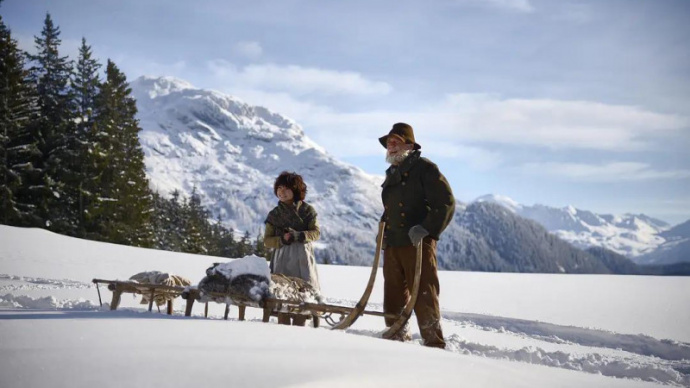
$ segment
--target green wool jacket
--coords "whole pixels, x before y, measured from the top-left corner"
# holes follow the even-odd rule
[[[380,221],[386,221],[386,228],[384,234],[384,246],[404,246],[413,244],[408,235],[409,228],[419,224],[429,232],[429,236],[437,240],[453,218],[455,207],[455,201],[449,184],[445,177],[441,174],[436,164],[425,158],[421,157],[420,151],[414,151],[398,166],[391,166],[386,172],[386,178],[382,186],[382,200],[385,209]]]

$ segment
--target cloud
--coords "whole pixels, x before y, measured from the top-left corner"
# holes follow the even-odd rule
[[[559,177],[575,181],[608,183],[619,182],[632,182],[654,180],[677,180],[690,178],[690,170],[678,170],[660,171],[652,169],[649,164],[634,162],[615,162],[600,164],[563,163],[548,162],[544,163],[527,163],[518,168],[521,172],[533,175],[544,175],[554,177]]]
[[[160,63],[151,61],[143,62],[136,60],[132,60],[126,56],[120,56],[112,60],[120,67],[126,69],[126,73],[134,75],[129,79],[131,80],[143,75],[154,76],[159,76],[163,74],[170,76],[181,78],[183,74],[187,71],[188,66],[185,61],[179,61],[171,63]]]
[[[533,12],[534,8],[529,0],[487,0],[485,1],[494,7],[503,9],[507,9],[522,12]]]
[[[414,125],[417,140],[427,152],[458,159],[479,170],[494,169],[503,163],[502,152],[491,150],[508,145],[561,150],[589,150],[609,152],[641,151],[651,147],[651,142],[687,129],[689,121],[682,117],[651,112],[637,107],[611,105],[585,101],[506,99],[484,94],[454,94],[439,102],[404,110],[373,110],[361,112],[341,112],[332,107],[287,93],[230,88],[226,90],[252,104],[261,105],[292,118],[302,126],[312,139],[338,157],[345,157],[378,155],[384,152],[376,140],[388,131],[393,123],[403,121]],[[668,178],[682,176],[682,172],[667,173],[640,168],[634,170],[635,164],[610,164],[608,168],[625,166],[631,174],[625,175],[637,179]],[[571,166],[568,177],[575,178],[577,169]],[[549,172],[560,165],[547,165]],[[588,172],[582,176],[594,176]]]
[[[436,104],[403,111],[381,110],[362,113],[342,113],[331,109],[323,110],[316,116],[295,117],[313,135],[325,130],[324,141],[337,145],[340,141],[369,141],[390,127],[393,122],[404,121],[414,125],[419,144],[443,144],[448,154],[462,155],[461,147],[469,146],[487,148],[488,144],[545,148],[557,150],[588,150],[617,152],[640,151],[651,148],[652,142],[688,129],[690,125],[687,119],[679,116],[655,113],[637,107],[609,105],[594,102],[549,100],[503,99],[490,95],[468,94],[455,94]],[[486,160],[497,159],[489,156]],[[483,159],[487,153],[481,153]],[[358,153],[369,151],[357,150]]]
[[[261,46],[258,42],[252,41],[247,41],[243,42],[238,42],[234,47],[234,52],[239,55],[246,58],[251,60],[255,60],[259,58],[263,54],[263,50]]]
[[[69,39],[61,38],[61,43],[58,49],[60,57],[67,56],[71,59],[76,61],[79,53],[79,49],[81,46],[81,39]],[[35,42],[35,37],[26,35],[13,33],[12,36],[17,42],[19,48],[24,51],[32,55],[36,55],[37,53]],[[91,45],[90,44],[87,40],[87,45]],[[40,34],[35,35],[39,36]]]
[[[457,0],[457,3],[461,4],[477,6],[482,6],[489,7],[497,9],[520,12],[526,13],[530,13],[536,11],[529,0]]]
[[[606,105],[602,103],[586,101],[570,101],[543,99],[502,99],[495,96],[482,94],[456,94],[448,96],[445,102],[436,108],[439,119],[438,136],[471,141],[537,146],[555,149],[585,149],[619,151],[634,151],[648,148],[652,137],[657,137],[688,129],[690,123],[687,118],[676,115],[654,113],[635,106]]]
[[[292,65],[282,66],[273,64],[251,65],[240,68],[229,62],[222,60],[213,60],[208,63],[208,67],[214,76],[222,82],[236,88],[242,88],[247,89],[252,88],[265,91],[278,91],[287,92],[296,96],[301,96],[317,94],[324,95],[386,95],[392,91],[392,87],[387,83],[368,80],[357,72],[328,70]]]
[[[490,170],[497,167],[503,162],[503,158],[499,152],[491,151],[484,148],[440,141],[429,141],[424,143],[423,150],[436,156],[448,158],[456,159],[477,170],[483,171]]]

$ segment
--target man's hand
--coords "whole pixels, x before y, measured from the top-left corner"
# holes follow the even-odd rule
[[[413,246],[418,246],[416,245],[420,244],[424,237],[428,236],[430,234],[429,233],[425,228],[420,225],[415,225],[409,230],[408,235],[410,239],[412,242]]]

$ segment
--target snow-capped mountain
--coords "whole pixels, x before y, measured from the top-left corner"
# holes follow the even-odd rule
[[[139,109],[140,136],[149,178],[153,189],[165,195],[177,190],[188,197],[195,187],[203,203],[215,217],[220,215],[226,224],[241,232],[248,231],[254,236],[262,232],[266,215],[278,203],[273,191],[273,182],[282,170],[294,171],[303,175],[309,188],[306,199],[318,212],[323,234],[317,245],[319,261],[368,266],[373,258],[377,224],[382,211],[380,188],[383,177],[368,174],[356,167],[340,162],[307,137],[299,125],[292,120],[262,107],[249,105],[236,98],[214,91],[198,89],[184,81],[168,77],[154,78],[141,77],[130,84]],[[611,271],[595,263],[586,266],[571,259],[579,255],[563,248],[554,253],[545,247],[525,265],[518,263],[523,259],[519,251],[515,258],[505,252],[524,246],[554,245],[523,218],[532,218],[562,238],[581,246],[602,245],[620,252],[639,254],[663,242],[655,233],[668,227],[665,223],[642,216],[615,217],[590,213],[571,208],[557,209],[540,206],[525,207],[506,197],[488,196],[477,201],[498,202],[520,217],[508,217],[495,210],[473,207],[458,202],[454,218],[438,243],[438,268],[447,269],[552,272],[555,263],[566,272],[594,272]],[[486,225],[513,225],[504,231],[501,238],[487,239]],[[522,245],[505,244],[526,238]]]
[[[486,195],[476,199],[477,202],[490,202],[500,204],[520,216],[531,219],[541,224],[549,231],[578,247],[585,248],[596,246],[606,248],[634,259],[642,255],[653,251],[666,241],[662,233],[671,227],[666,222],[641,214],[626,214],[618,216],[606,214],[598,214],[569,206],[558,208],[536,204],[531,206],[522,205],[507,197],[495,195]]]
[[[671,264],[681,262],[690,262],[690,220],[689,220],[661,233],[660,236],[665,239],[664,243],[660,245],[657,249],[647,254],[641,256],[636,260],[642,264]]]
[[[294,171],[303,175],[308,186],[306,200],[316,208],[322,228],[322,236],[319,247],[321,259],[338,260],[353,264],[363,264],[372,261],[377,224],[383,209],[379,199],[381,178],[367,174],[358,168],[338,161],[306,136],[299,125],[290,119],[261,107],[249,105],[235,98],[218,92],[198,89],[184,81],[168,77],[154,78],[142,77],[130,83],[139,111],[138,117],[142,130],[140,140],[144,151],[148,175],[153,189],[165,195],[176,189],[188,197],[195,186],[205,206],[215,215],[220,214],[227,224],[240,231],[250,231],[255,237],[263,228],[265,217],[278,202],[273,191],[273,182],[282,170]]]

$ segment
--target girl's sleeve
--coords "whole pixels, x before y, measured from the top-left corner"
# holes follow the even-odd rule
[[[298,236],[296,236],[298,242],[304,242],[304,243],[318,240],[320,237],[320,229],[317,217],[314,217],[309,224],[307,230],[298,233]]]
[[[265,223],[264,243],[264,247],[269,248],[277,249],[282,246],[281,241],[281,236],[275,236],[275,231],[274,226],[269,223]]]

